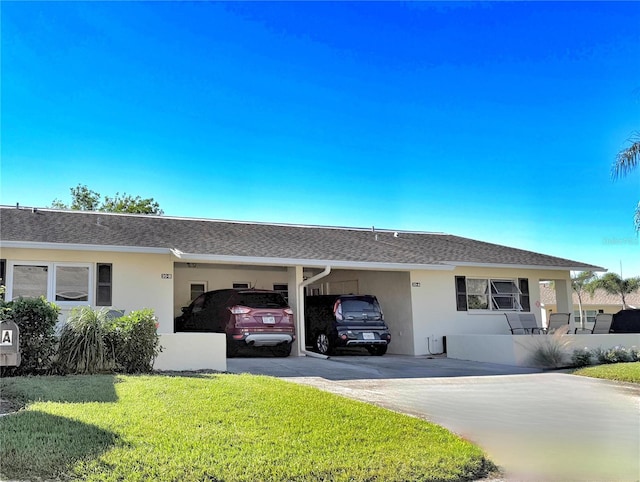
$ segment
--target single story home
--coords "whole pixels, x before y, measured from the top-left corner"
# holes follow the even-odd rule
[[[331,227],[60,210],[0,205],[0,273],[8,298],[42,295],[61,306],[64,318],[73,306],[86,305],[129,311],[151,307],[158,318],[162,344],[165,348],[156,367],[177,369],[200,368],[226,369],[224,337],[218,334],[174,333],[174,317],[199,293],[220,288],[247,287],[278,290],[285,294],[295,314],[298,337],[293,355],[305,355],[303,312],[304,294],[360,293],[377,295],[392,335],[389,353],[416,355],[443,353],[447,336],[476,334],[481,335],[510,334],[504,313],[510,311],[532,312],[542,324],[540,281],[553,281],[557,311],[573,311],[570,271],[605,270],[586,263],[442,233],[398,231],[369,228]]]
[[[608,293],[603,289],[596,289],[593,294],[585,293],[582,294],[582,305],[583,317],[585,324],[585,328],[592,329],[597,313],[607,313],[614,314],[623,309],[622,301],[620,296]],[[542,282],[540,286],[540,296],[542,317],[545,321],[550,313],[561,312],[558,309],[555,296],[555,290],[549,282]],[[627,309],[640,309],[640,291],[626,295]],[[569,312],[573,313],[576,325],[580,324],[580,310],[578,300],[578,294],[574,291],[572,295],[572,308]]]

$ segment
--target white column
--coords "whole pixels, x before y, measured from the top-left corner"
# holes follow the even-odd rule
[[[554,280],[556,296],[557,313],[570,313],[570,332],[573,333],[575,329],[575,322],[573,314],[572,285],[571,287],[571,281],[562,279],[563,280],[558,279]]]
[[[303,290],[299,287],[303,280],[303,266],[288,267],[288,282],[289,304],[294,313],[296,328],[296,334],[297,340],[292,347],[292,356],[303,356],[304,344],[304,316],[302,303],[299,301],[303,299]]]

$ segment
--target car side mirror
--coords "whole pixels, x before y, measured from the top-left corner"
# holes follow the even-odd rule
[[[188,311],[188,307],[182,307],[181,310],[183,314],[187,312]]]

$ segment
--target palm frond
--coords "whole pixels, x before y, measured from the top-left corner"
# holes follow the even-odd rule
[[[640,164],[640,132],[635,132],[629,140],[632,144],[630,146],[620,151],[617,155],[611,170],[611,175],[613,179],[625,176]]]

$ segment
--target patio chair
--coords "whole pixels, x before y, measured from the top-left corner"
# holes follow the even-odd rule
[[[596,316],[595,322],[592,330],[591,331],[592,334],[609,334],[610,330],[613,319],[613,314],[599,313]]]
[[[520,322],[526,333],[543,333],[544,331],[543,327],[538,326],[537,321],[533,313],[520,313],[519,316]]]
[[[554,333],[559,330],[564,332],[567,335],[570,331],[570,321],[571,313],[553,313],[549,315],[546,333],[550,334]]]
[[[505,316],[509,325],[510,330],[512,334],[516,334],[517,331],[521,331],[522,334],[525,334],[526,332],[522,324],[518,313],[505,313]]]

